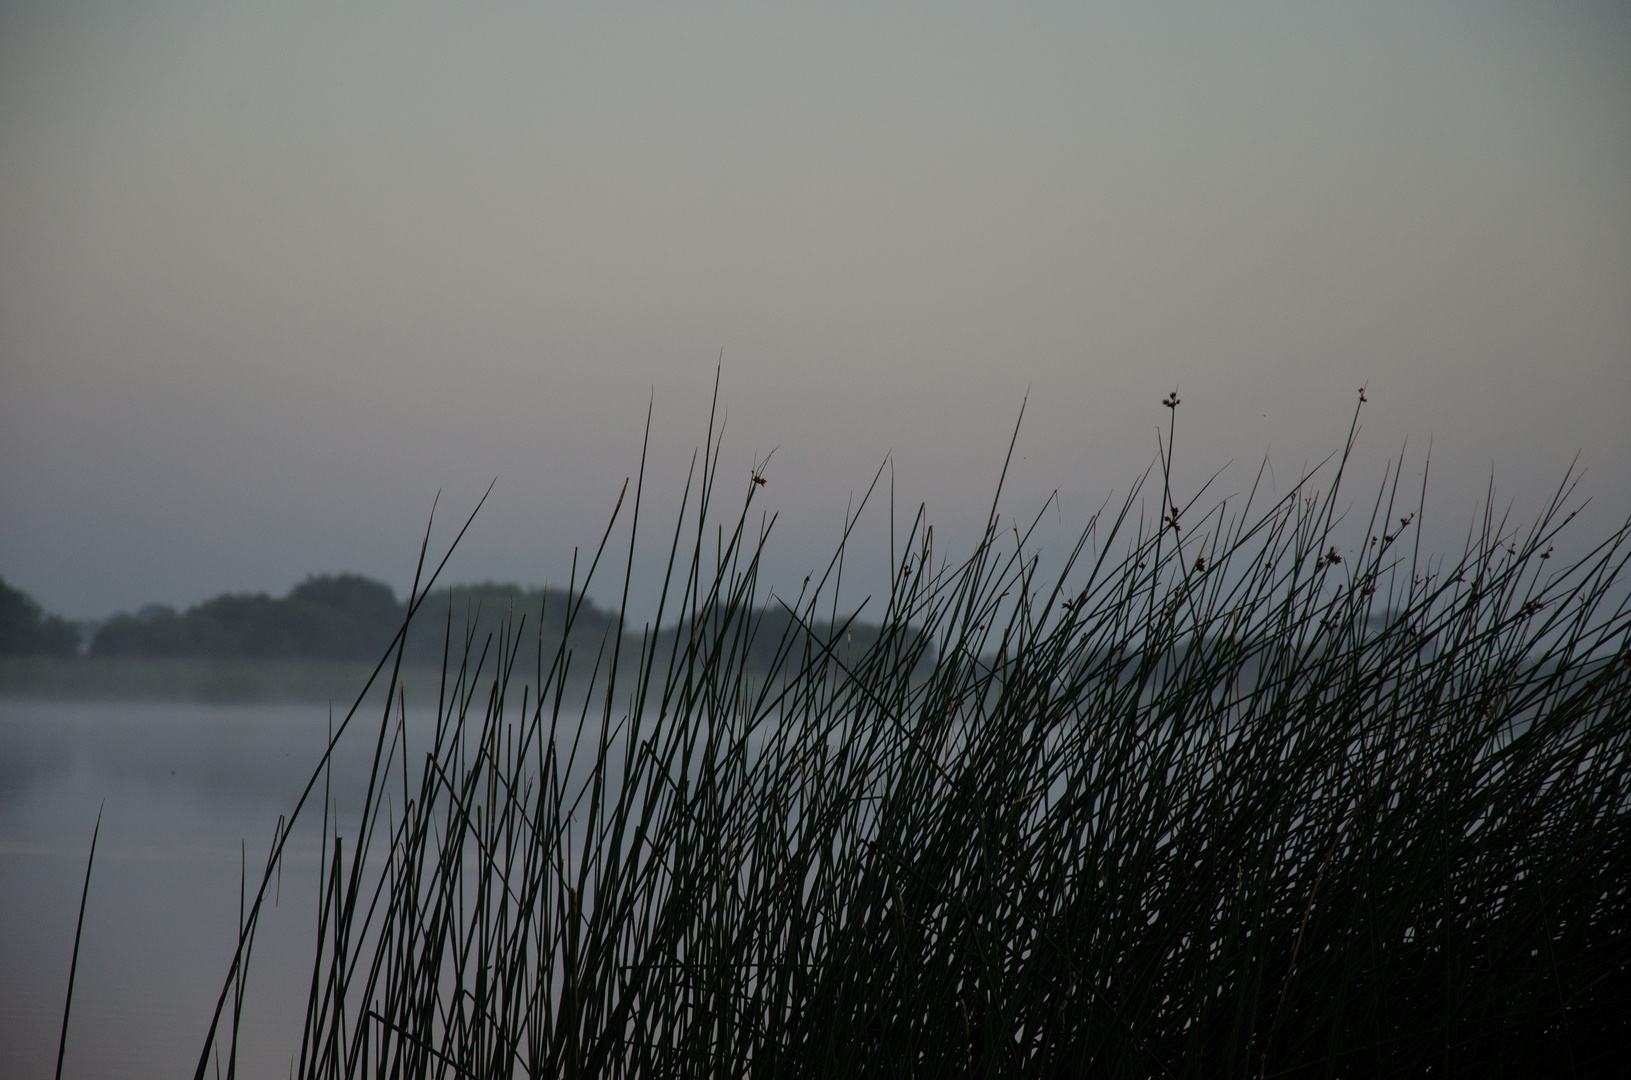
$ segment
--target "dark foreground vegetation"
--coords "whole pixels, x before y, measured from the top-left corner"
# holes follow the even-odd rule
[[[290,1050],[298,1077],[697,1076],[1057,1076],[1598,1075],[1622,1068],[1631,1033],[1631,622],[1625,598],[1626,527],[1567,565],[1553,554],[1568,491],[1531,527],[1486,517],[1459,557],[1428,558],[1414,541],[1420,506],[1400,506],[1397,479],[1342,520],[1341,457],[1286,499],[1197,509],[1157,477],[1094,520],[1062,573],[1043,579],[1018,527],[996,523],[960,562],[938,551],[921,515],[897,534],[891,594],[872,604],[878,632],[857,646],[831,606],[840,563],[785,600],[760,586],[757,559],[771,527],[752,504],[716,529],[717,453],[710,440],[677,530],[661,544],[671,572],[657,623],[686,629],[656,638],[613,632],[581,652],[519,617],[495,634],[467,635],[426,580],[415,583],[410,618],[452,628],[433,744],[408,746],[392,711],[359,726],[378,753],[361,820],[329,817],[321,767],[296,813],[323,816],[326,867],[304,1038]],[[283,821],[259,893],[250,882],[242,936],[197,1073],[229,1075],[254,936],[290,825]],[[544,624],[572,627],[601,553],[551,605]],[[598,671],[595,692],[573,705],[561,689],[578,668]],[[619,504],[629,536],[640,529],[638,483]],[[407,651],[399,635],[378,676],[389,686]],[[1158,520],[1139,513],[1160,492]]]

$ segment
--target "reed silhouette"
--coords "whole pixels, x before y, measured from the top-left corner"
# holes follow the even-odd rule
[[[762,586],[760,559],[774,522],[757,511],[763,469],[741,479],[740,508],[719,522],[712,510],[727,492],[713,423],[685,488],[656,617],[640,632],[626,611],[645,466],[563,598],[552,649],[524,617],[486,634],[463,633],[423,556],[399,637],[376,671],[391,702],[367,730],[376,761],[359,820],[330,818],[320,764],[295,814],[325,806],[320,925],[295,1073],[301,1078],[559,1076],[1266,1076],[1599,1073],[1631,1044],[1631,618],[1625,595],[1626,525],[1565,565],[1553,543],[1571,518],[1572,480],[1522,529],[1487,510],[1459,557],[1428,556],[1417,539],[1423,503],[1403,507],[1396,470],[1372,500],[1366,539],[1344,548],[1340,499],[1354,437],[1288,495],[1202,504],[1172,491],[1176,392],[1159,469],[1094,518],[1058,571],[1043,577],[1026,531],[990,518],[981,540],[956,560],[939,551],[921,510],[892,548],[890,593],[866,610],[876,629],[857,642],[834,598],[845,548],[794,596]],[[435,614],[447,640],[432,745],[408,747],[395,680],[409,623]],[[262,903],[277,874],[286,821],[254,891],[196,1076],[214,1055],[233,1075],[242,993]],[[592,651],[573,647],[572,621],[619,528],[630,540],[620,613]],[[564,688],[584,668],[592,690],[573,699]],[[1159,513],[1140,510],[1160,482]]]

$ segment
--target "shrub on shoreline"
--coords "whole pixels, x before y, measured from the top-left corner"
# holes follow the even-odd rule
[[[0,657],[25,656],[73,656],[78,652],[81,640],[78,628],[60,617],[46,614],[38,603],[28,594],[8,585],[0,577]]]

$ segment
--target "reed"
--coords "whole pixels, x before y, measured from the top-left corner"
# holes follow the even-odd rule
[[[591,656],[572,649],[571,621],[626,511],[631,550],[641,528],[639,479],[570,595],[553,653],[522,618],[478,640],[439,611],[449,638],[432,745],[409,747],[394,675],[407,628],[375,674],[390,688],[361,819],[341,823],[326,813],[320,914],[298,1077],[1065,1075],[1101,1077],[1596,1073],[1631,1045],[1631,634],[1624,579],[1629,525],[1567,564],[1553,555],[1573,486],[1521,530],[1488,512],[1458,558],[1425,555],[1395,474],[1374,499],[1361,550],[1339,554],[1347,447],[1284,499],[1177,505],[1170,483],[1171,429],[1159,472],[1093,520],[1058,572],[1043,577],[1025,531],[997,524],[958,562],[939,552],[921,511],[891,553],[892,585],[864,637],[852,637],[833,599],[844,550],[794,598],[761,586],[759,560],[774,523],[755,510],[756,481],[721,526],[718,442],[711,427],[666,548],[668,575],[654,623],[679,632],[638,631],[626,611]],[[245,906],[243,930],[197,1075],[213,1054],[229,1068],[263,887]],[[414,587],[409,619],[422,618],[437,576]],[[573,701],[564,688],[587,667],[595,690]],[[269,886],[282,856],[281,838],[264,867]],[[1141,513],[1159,480],[1161,515]]]

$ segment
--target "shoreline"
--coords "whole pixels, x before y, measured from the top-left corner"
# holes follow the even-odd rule
[[[205,702],[210,703],[244,703],[352,701],[375,669],[372,663],[304,659],[55,657],[49,656],[0,657],[0,700]],[[417,684],[429,689],[440,684],[441,670],[404,666],[402,681],[412,689]]]

